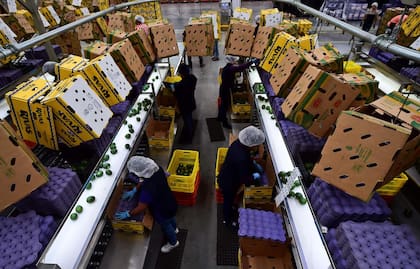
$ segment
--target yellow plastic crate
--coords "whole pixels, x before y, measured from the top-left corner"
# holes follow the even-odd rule
[[[259,199],[266,198],[270,199],[272,196],[272,192],[273,188],[270,186],[259,186],[257,187],[252,186],[248,187],[245,187],[244,194],[244,198],[257,198]]]
[[[408,180],[408,178],[406,174],[405,173],[401,173],[398,177],[396,177],[388,183],[376,190],[377,193],[381,195],[392,196],[394,196],[398,193]]]
[[[231,92],[231,105],[232,113],[235,114],[250,114],[251,112],[251,102],[252,104],[251,96],[249,91],[245,91],[243,92]]]
[[[190,193],[194,192],[194,185],[198,175],[199,171],[199,152],[190,150],[174,150],[171,160],[167,169],[170,175],[168,178],[168,183],[171,189],[170,190]],[[191,174],[187,176],[179,175],[176,174],[176,170],[181,163],[185,165],[194,165],[193,169]]]
[[[343,66],[344,64],[344,72],[347,73],[358,73],[362,72],[362,67],[358,64],[353,61],[344,61]]]
[[[224,147],[220,147],[222,148],[218,148],[216,161],[215,172],[215,188],[218,189],[219,187],[217,182],[217,178],[225,159],[227,154],[228,148]]]

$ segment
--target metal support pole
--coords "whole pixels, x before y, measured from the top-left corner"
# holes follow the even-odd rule
[[[364,31],[354,26],[321,12],[301,3],[300,1],[296,0],[273,0],[273,2],[280,2],[289,4],[294,6],[307,12],[308,13],[328,22],[345,31],[346,31],[364,41],[370,43],[375,46],[382,50],[387,51],[413,61],[420,63],[420,52],[406,47],[402,46],[396,44],[385,35],[377,36]]]
[[[47,32],[40,17],[38,9],[38,0],[32,0],[34,1],[26,0],[18,0],[18,2],[24,6],[31,14],[34,22],[35,27],[37,31],[40,35],[45,33]],[[50,60],[52,61],[56,61],[57,63],[58,59],[57,56],[50,42],[49,41],[45,43],[45,45],[46,51]]]
[[[150,0],[135,0],[135,1],[119,4],[111,7],[105,10],[103,10],[82,18],[74,22],[65,25],[42,34],[38,36],[36,36],[29,40],[27,40],[17,44],[12,44],[7,48],[0,48],[0,59],[2,59],[19,52],[31,48],[36,45],[43,44],[50,40],[59,35],[75,28],[83,24],[108,14],[109,13],[132,6],[137,5],[142,3],[151,2]]]

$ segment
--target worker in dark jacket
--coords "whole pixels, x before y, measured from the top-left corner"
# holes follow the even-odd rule
[[[197,82],[197,78],[191,73],[188,65],[184,64],[180,64],[178,69],[178,73],[182,79],[180,82],[175,83],[174,88],[175,92],[174,93],[177,100],[178,106],[183,119],[184,123],[183,135],[185,135],[184,139],[189,142],[192,140],[193,134],[193,123],[192,112],[196,109],[195,92]]]
[[[119,220],[126,219],[141,213],[147,208],[149,209],[154,219],[161,227],[162,231],[166,238],[167,243],[161,247],[161,252],[167,253],[178,246],[179,242],[176,235],[178,231],[175,218],[177,210],[177,203],[173,194],[167,182],[167,178],[164,170],[151,159],[143,156],[132,156],[127,163],[127,168],[129,172],[139,177],[139,184],[131,190],[123,193],[122,199],[132,199],[137,192],[140,191],[138,203],[134,209],[127,211],[120,211],[115,214],[115,218]]]
[[[223,209],[224,223],[227,225],[236,227],[236,222],[234,219],[234,211],[233,207],[235,198],[242,185],[249,186],[258,175],[254,171],[254,167],[253,160],[251,156],[251,152],[265,141],[265,136],[263,132],[254,126],[248,126],[239,132],[238,139],[232,143],[227,152],[227,154],[218,177],[218,183],[223,195]]]
[[[235,73],[243,71],[247,68],[254,62],[250,61],[243,64],[238,64],[239,58],[240,57],[227,55],[226,58],[227,64],[223,68],[221,74],[221,84],[219,90],[219,100],[218,115],[217,119],[223,123],[223,127],[230,129],[232,128],[228,121],[227,116],[227,112],[229,108],[231,98],[230,94],[235,84]]]

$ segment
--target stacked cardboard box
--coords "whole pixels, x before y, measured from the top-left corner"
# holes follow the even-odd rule
[[[155,49],[152,44],[150,39],[142,29],[129,33],[127,37],[130,42],[137,53],[141,60],[144,65],[150,64],[154,62],[156,58]]]
[[[294,42],[296,41],[295,37],[294,37],[289,34],[285,32],[281,32],[276,34],[270,47],[265,53],[264,58],[260,63],[260,67],[272,74],[274,74],[276,70],[280,67],[280,62],[282,61],[286,54],[287,49],[292,46],[297,44]]]
[[[295,37],[299,36],[298,31],[298,26],[297,22],[288,20],[283,20],[280,24],[273,26],[278,32],[282,32],[283,31]]]
[[[48,5],[40,8],[40,11],[44,16],[51,26],[51,27],[55,27],[61,24],[61,20],[59,16],[55,10],[52,5]]]
[[[298,33],[301,35],[305,35],[309,34],[310,29],[311,31],[312,26],[312,22],[306,19],[299,19],[298,22]]]
[[[103,130],[112,116],[112,112],[96,93],[88,84],[82,76],[76,74],[76,76],[60,81],[54,88],[40,103],[44,104],[52,108],[54,117],[54,122],[57,134],[68,147],[72,147],[77,146],[84,142],[100,137]]]
[[[220,15],[218,11],[210,10],[206,11],[203,11],[201,15],[199,16],[202,18],[211,18],[213,27],[214,38],[218,40],[220,40],[221,36],[221,22]]]
[[[233,14],[233,18],[235,18],[246,21],[251,21],[252,15],[253,10],[248,8],[244,8],[238,7],[234,9]]]
[[[316,49],[311,51],[311,55],[313,59],[313,64],[327,72],[339,73],[343,73],[343,66],[344,56],[331,44],[326,44]]]
[[[264,9],[260,11],[260,25],[270,26],[274,26],[282,22],[283,18],[283,12],[278,12],[280,11],[276,8],[271,8],[273,9]]]
[[[59,81],[68,78],[72,76],[76,73],[84,66],[89,62],[84,58],[78,56],[72,55],[70,55],[62,60],[59,64],[55,66],[55,73]]]
[[[211,18],[198,18],[191,20],[189,25],[185,26],[185,44],[186,52],[188,56],[209,56],[213,54],[214,40],[213,26]]]
[[[157,58],[163,58],[178,55],[179,51],[175,33],[173,24],[165,23],[158,23],[150,26],[151,35],[153,44],[156,49],[156,54]]]
[[[44,78],[37,78],[39,79],[30,80],[17,86],[13,91],[6,93],[6,99],[10,107],[12,120],[20,136],[26,141],[41,145],[54,150],[58,150],[58,141],[55,130],[51,108],[40,103],[40,101],[51,91],[52,87]]]
[[[225,43],[225,54],[235,55],[240,56],[248,57],[251,55],[251,51],[254,38],[255,26],[245,22],[238,22],[234,23],[230,23]]]
[[[404,22],[403,22],[401,26],[403,31],[406,36],[414,37],[418,37],[420,34],[420,6],[417,6],[414,11],[413,10]]]
[[[315,49],[317,43],[318,37],[317,33],[312,35],[307,35],[300,37],[297,39],[296,40],[297,45],[301,48],[307,51],[311,51]]]
[[[48,172],[46,169],[27,146],[16,134],[10,125],[4,121],[0,121],[0,145],[1,149],[0,154],[0,210],[3,210],[20,200],[42,185],[48,182]]]
[[[21,14],[0,14],[0,19],[2,19],[10,28],[16,35],[18,40],[25,39],[29,37],[36,32],[34,30],[33,28],[25,16]]]
[[[84,48],[84,57],[91,60],[97,57],[106,53],[109,47],[107,44],[107,43],[100,41],[96,41]]]
[[[319,162],[315,166],[312,173],[317,176],[347,193],[364,201],[369,201],[375,189],[389,182],[401,172],[411,166],[420,156],[420,137],[419,133],[420,103],[405,97],[396,91],[375,101],[368,106],[363,107],[358,111],[343,111],[337,120],[335,130],[328,139],[322,151],[322,156]]]
[[[351,104],[350,107],[358,107],[370,103],[376,99],[377,95],[379,82],[372,77],[367,75],[364,73],[357,73],[355,74],[347,73],[339,76],[344,82],[349,84],[353,87],[360,89],[360,94],[356,98]]]
[[[145,71],[145,67],[141,61],[135,50],[128,39],[125,39],[111,46],[109,52],[114,60],[120,68],[130,83],[133,83],[139,80]]]
[[[127,33],[121,30],[117,29],[110,31],[107,36],[107,43],[110,44],[114,44],[125,39],[127,37]]]
[[[159,1],[149,1],[151,2],[146,2],[135,5],[130,7],[130,10],[132,14],[140,14],[145,18],[146,22],[148,22],[158,20],[162,20],[162,14],[161,7]]]
[[[108,23],[108,27],[109,31],[116,30],[120,30],[126,32],[131,32],[135,30],[135,25],[134,18],[131,13],[122,12],[118,12],[113,14],[108,15],[109,19]]]
[[[91,87],[91,88],[95,90],[99,97],[109,106],[117,104],[125,100],[131,89],[132,88],[130,84],[127,80],[114,60],[108,53],[97,57],[82,68],[79,71]]]
[[[262,59],[266,50],[269,46],[271,43],[272,39],[274,35],[274,31],[273,27],[269,26],[259,26],[258,29],[256,36],[254,39],[252,47],[251,55],[250,56],[257,59]]]
[[[270,78],[270,84],[272,85],[274,92],[277,96],[285,98],[289,93],[304,72],[311,61],[310,56],[303,50],[295,46],[292,46],[286,50],[286,54],[279,67]]]
[[[348,108],[360,92],[360,89],[356,89],[341,80],[335,76],[313,66],[309,65],[306,69],[289,94],[282,105],[282,110],[285,116],[292,121],[306,128],[309,132],[318,137],[323,137],[329,134],[340,112]]]

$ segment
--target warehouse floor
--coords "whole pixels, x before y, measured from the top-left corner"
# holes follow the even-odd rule
[[[220,147],[227,147],[230,130],[224,129],[226,141],[216,142],[210,142],[205,118],[217,116],[217,107],[218,83],[217,78],[219,69],[225,65],[223,50],[224,45],[224,38],[219,44],[220,61],[212,61],[210,57],[204,57],[204,67],[200,68],[197,57],[193,57],[193,73],[199,78],[196,92],[197,108],[193,116],[198,121],[192,144],[178,144],[175,140],[174,149],[183,149],[196,150],[200,152],[200,170],[201,180],[196,205],[187,207],[180,207],[177,216],[178,226],[183,229],[187,229],[188,233],[184,250],[181,268],[193,269],[238,268],[234,266],[216,266],[217,216],[217,206],[215,198],[214,174],[217,150]],[[178,4],[162,4],[163,17],[168,19],[175,27],[178,41],[182,40],[182,31],[189,18],[199,16],[202,10],[219,10],[219,3],[180,3]],[[133,244],[118,244],[118,247],[111,245],[107,250],[101,268],[116,268],[117,264],[121,268],[142,268],[138,256],[145,255],[136,251],[144,252],[146,246],[141,246],[134,250],[120,248],[129,248]],[[344,54],[348,54],[350,50],[350,36],[330,27],[326,33],[319,35],[319,44],[331,42]],[[272,1],[259,1],[257,2],[242,2],[242,7],[253,8],[253,17],[258,14],[260,9],[272,8]],[[233,124],[233,133],[236,134],[245,124]],[[161,165],[166,168],[167,164],[163,161]],[[128,236],[124,235],[125,240],[131,240]],[[183,125],[180,121],[178,127]]]

